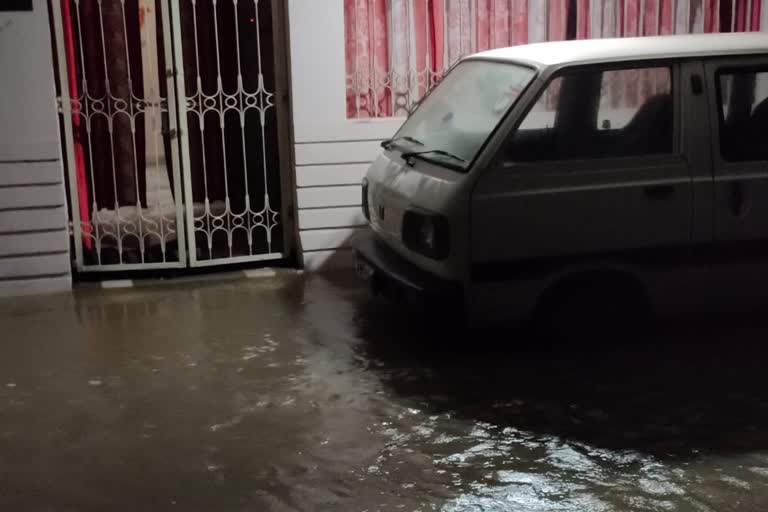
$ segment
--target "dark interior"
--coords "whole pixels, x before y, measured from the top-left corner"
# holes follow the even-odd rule
[[[756,73],[742,73],[722,76],[720,82],[720,95],[722,104],[728,106],[728,116],[724,118],[721,112],[721,151],[724,158],[730,161],[768,160],[768,102],[768,97],[752,108],[755,99],[756,79]]]
[[[516,162],[545,161],[575,159],[614,158],[641,155],[671,153],[673,149],[673,102],[671,94],[658,94],[649,98],[639,108],[628,124],[618,129],[599,129],[597,119],[601,88],[602,73],[574,74],[563,79],[557,105],[554,126],[541,129],[518,130],[510,139],[504,150],[503,161]]]

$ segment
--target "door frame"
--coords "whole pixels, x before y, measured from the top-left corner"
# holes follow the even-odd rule
[[[156,52],[165,56],[165,69],[159,70],[160,80],[166,80],[167,92],[164,99],[167,103],[167,132],[170,136],[168,160],[173,172],[173,210],[176,221],[177,260],[147,263],[143,262],[143,249],[141,263],[123,263],[122,240],[135,235],[128,229],[124,229],[118,214],[115,226],[119,257],[119,263],[106,262],[102,264],[98,222],[84,223],[80,211],[73,116],[87,117],[90,99],[80,92],[81,97],[71,99],[66,48],[66,28],[61,3],[57,0],[52,2],[51,27],[57,63],[57,79],[62,126],[61,131],[70,201],[69,212],[72,223],[75,268],[81,272],[110,272],[195,267],[233,264],[290,258],[296,260],[299,241],[296,210],[296,198],[291,90],[288,6],[284,0],[269,0],[271,9],[271,20],[262,19],[262,35],[268,22],[271,26],[274,69],[264,68],[264,73],[273,73],[275,86],[268,99],[269,107],[275,109],[278,162],[271,162],[268,177],[271,183],[279,183],[280,206],[276,223],[282,233],[280,246],[274,245],[269,254],[236,255],[212,260],[197,260],[196,249],[189,142],[180,9],[178,3],[170,0],[161,0],[156,31],[163,33],[162,44]],[[87,262],[84,236],[95,240],[97,263]],[[73,31],[84,21],[77,12],[77,25],[74,17],[70,23]],[[131,229],[141,232],[141,221],[136,226]],[[272,217],[269,209],[263,215]],[[95,210],[90,213],[95,216],[99,213]],[[258,8],[258,0],[253,4]]]
[[[275,56],[275,71],[276,96],[275,107],[277,112],[281,191],[281,206],[284,230],[283,241],[283,252],[285,257],[295,259],[297,264],[301,264],[301,247],[297,217],[297,203],[296,170],[294,154],[295,141],[292,105],[292,86],[290,50],[291,46],[289,24],[289,6],[286,0],[271,0]]]
[[[714,216],[714,188],[712,170],[712,152],[700,151],[702,147],[712,147],[710,142],[713,135],[710,116],[711,109],[709,85],[703,60],[681,60],[680,67],[680,100],[682,108],[681,115],[681,152],[688,161],[692,180],[692,223],[691,244],[708,243],[712,240]],[[697,94],[694,89],[699,87],[698,81],[701,81],[701,93]]]

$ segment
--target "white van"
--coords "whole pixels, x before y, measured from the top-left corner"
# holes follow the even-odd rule
[[[391,140],[382,142],[383,152],[372,165],[363,184],[363,208],[371,228],[354,241],[358,272],[370,279],[376,288],[404,300],[420,300],[435,304],[459,304],[471,325],[479,326],[525,316],[543,304],[559,304],[564,309],[581,313],[586,304],[609,308],[626,300],[642,300],[661,312],[730,306],[741,308],[768,297],[768,34],[747,33],[567,41],[527,45],[484,52],[464,59],[428,94]]]

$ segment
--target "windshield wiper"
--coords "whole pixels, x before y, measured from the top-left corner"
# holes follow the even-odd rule
[[[407,141],[417,145],[423,146],[424,144],[419,140],[409,136],[403,136],[385,140],[380,143],[381,147],[385,149],[389,149],[393,144],[401,140]]]
[[[467,163],[466,159],[456,155],[443,150],[433,149],[434,150],[429,150],[413,152],[407,152],[402,154],[402,158],[408,163],[410,164],[410,161],[413,157],[430,154],[435,154],[449,158],[458,161],[462,163]]]

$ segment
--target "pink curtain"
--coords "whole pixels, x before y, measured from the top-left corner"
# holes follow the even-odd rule
[[[763,13],[761,0],[538,0],[534,2],[526,0],[345,0],[347,95],[347,113],[350,118],[382,117],[404,114],[406,107],[425,93],[453,62],[470,53],[532,42],[590,38],[646,36],[680,33],[759,30]],[[626,83],[611,83],[612,101],[629,107],[638,105],[644,98],[668,89],[668,75],[664,73],[638,71],[633,74],[618,74]]]
[[[705,0],[704,9],[704,32],[715,32],[719,31],[720,21],[720,11],[719,0]]]
[[[435,2],[427,1],[413,2],[413,16],[415,51],[415,65],[418,72],[415,83],[417,96],[422,97],[438,78],[436,62],[439,56],[440,67],[442,67],[442,55],[436,55],[436,40],[442,40],[442,19],[438,26],[435,22],[435,12],[442,12],[442,0],[437,6]],[[440,37],[436,36],[435,31],[440,31]]]
[[[721,27],[721,31],[726,32],[731,32],[756,31],[760,30],[761,8],[761,1],[757,0],[729,0],[721,0],[722,3],[727,4],[721,10],[721,16],[722,20]]]
[[[575,35],[576,39],[586,39],[591,37],[590,16],[591,15],[590,8],[590,0],[577,0],[576,5],[576,33]]]
[[[429,42],[429,51],[432,56],[432,72],[434,76],[433,81],[437,79],[442,73],[446,66],[444,59],[444,54],[442,50],[445,37],[445,26],[442,14],[445,8],[445,0],[426,0],[427,5],[426,14],[429,18],[429,26],[433,28]]]
[[[552,0],[549,2],[548,37],[548,41],[561,41],[567,39],[568,6],[569,0]]]
[[[753,31],[768,30],[768,27],[761,27],[761,21],[763,13],[762,11],[763,7],[763,1],[754,0],[752,3],[752,11],[750,29]]]
[[[524,44],[528,43],[528,2],[524,0],[478,0],[476,15],[476,34],[475,51],[482,51],[495,48]]]
[[[660,27],[661,25],[660,34],[663,35],[669,35],[674,33],[673,15],[675,7],[673,0],[660,0]]]
[[[445,14],[446,22],[446,35],[445,39],[447,58],[450,66],[464,55],[471,53],[471,26],[472,22],[470,9],[468,0],[445,0],[447,9]]]
[[[387,11],[387,0],[345,0],[345,15],[346,61],[348,80],[348,90],[354,93],[347,95],[347,110],[351,117],[386,117],[391,115],[391,103],[388,84],[389,65]]]

